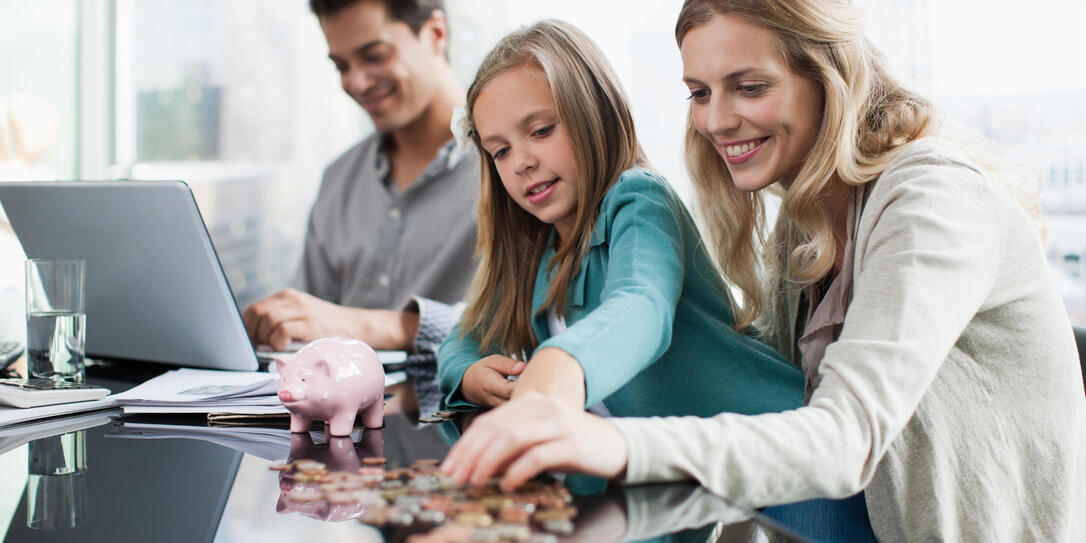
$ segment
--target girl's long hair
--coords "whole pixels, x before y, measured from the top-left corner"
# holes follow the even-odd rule
[[[532,330],[532,305],[535,280],[551,227],[521,208],[506,192],[492,158],[485,152],[474,128],[473,106],[489,82],[512,68],[527,66],[545,79],[550,88],[558,118],[569,136],[576,162],[578,203],[572,235],[561,241],[546,272],[551,274],[551,287],[542,309],[552,308],[563,315],[571,279],[579,272],[581,260],[586,253],[604,195],[623,171],[647,164],[636,137],[632,116],[618,79],[600,49],[579,29],[561,21],[545,20],[504,37],[484,59],[468,91],[466,109],[470,135],[482,161],[477,215],[478,239],[475,253],[478,265],[461,325],[462,332],[474,335],[485,349],[524,359],[539,343]]]

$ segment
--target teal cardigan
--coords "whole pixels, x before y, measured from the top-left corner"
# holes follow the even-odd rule
[[[783,411],[801,406],[805,395],[801,372],[769,347],[732,329],[733,315],[723,283],[686,208],[664,179],[647,171],[631,170],[624,172],[603,199],[591,239],[591,246],[571,284],[565,318],[567,329],[553,338],[548,331],[546,311],[540,311],[551,284],[546,269],[555,252],[551,247],[543,253],[533,295],[533,331],[541,343],[537,348],[556,347],[573,356],[584,369],[587,407],[602,401],[613,416],[711,416],[725,411],[746,414]],[[463,399],[459,389],[466,368],[489,354],[507,354],[484,350],[473,334],[463,335],[458,323],[440,347],[438,355],[439,382],[447,408],[459,409],[477,407]]]

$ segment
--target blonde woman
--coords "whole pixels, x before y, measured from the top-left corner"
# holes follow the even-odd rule
[[[1010,188],[959,144],[940,138],[932,106],[888,77],[880,56],[863,37],[861,19],[847,2],[823,0],[687,0],[675,28],[691,102],[686,156],[722,271],[744,293],[735,326],[761,321],[770,341],[803,368],[808,386],[806,406],[789,412],[751,416],[726,413],[710,418],[599,419],[539,395],[525,394],[476,420],[442,466],[460,480],[479,480],[503,469],[503,486],[512,487],[544,469],[577,470],[633,482],[692,479],[729,498],[760,507],[821,497],[841,498],[862,491],[873,532],[880,540],[1067,541],[1081,537],[1086,511],[1086,406],[1071,328],[1049,275],[1039,233]],[[762,192],[768,188],[783,194],[779,220],[769,244],[761,243]],[[759,255],[767,255],[768,289],[759,285]]]

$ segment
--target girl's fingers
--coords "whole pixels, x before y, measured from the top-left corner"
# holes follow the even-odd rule
[[[499,382],[494,383],[494,385],[492,394],[502,402],[509,400],[515,387],[515,383],[509,381],[503,377],[501,377]]]

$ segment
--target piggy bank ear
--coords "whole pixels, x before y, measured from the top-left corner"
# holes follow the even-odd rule
[[[288,356],[281,356],[274,359],[277,371],[278,370],[281,374],[289,364],[292,357]]]
[[[325,359],[320,359],[313,365],[317,370],[327,376],[331,375],[330,367]]]

